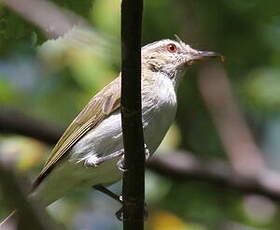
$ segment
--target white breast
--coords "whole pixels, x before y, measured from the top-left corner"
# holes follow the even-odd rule
[[[176,98],[176,94],[171,80],[165,76],[159,75],[156,81],[143,83],[142,108],[143,116],[142,114],[145,142],[148,147],[150,152],[153,153],[157,148],[161,142],[174,119],[177,105]],[[101,155],[107,155],[123,148],[121,117],[120,110],[118,110],[105,119],[96,127],[88,133],[79,141],[75,145],[70,152],[70,160],[78,162],[83,161],[94,155],[97,157]]]
[[[149,91],[154,96],[150,97],[153,99],[143,99],[143,121],[145,142],[149,149],[153,153],[157,149],[163,139],[174,119],[176,114],[177,102],[176,95],[172,81],[167,77],[158,73],[157,79],[153,86],[149,86],[145,91]]]

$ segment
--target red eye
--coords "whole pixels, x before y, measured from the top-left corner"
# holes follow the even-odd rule
[[[171,43],[172,44],[168,44],[166,48],[167,48],[167,50],[171,53],[175,53],[177,50],[177,46],[175,44]]]

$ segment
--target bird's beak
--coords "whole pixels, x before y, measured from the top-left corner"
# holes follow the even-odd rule
[[[224,57],[220,54],[215,52],[209,51],[197,51],[197,52],[193,54],[191,60],[190,60],[191,62],[204,60],[210,58],[220,58],[222,62],[224,61]]]

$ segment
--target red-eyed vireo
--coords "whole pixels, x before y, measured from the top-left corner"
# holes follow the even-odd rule
[[[79,188],[96,187],[109,185],[116,182],[122,178],[123,145],[120,108],[121,80],[120,76],[95,95],[69,126],[53,149],[49,158],[40,174],[34,182],[33,190],[31,196],[41,201],[43,205],[47,206],[72,190]],[[142,115],[145,145],[147,149],[147,153],[153,154],[163,139],[174,119],[177,105],[176,92],[180,77],[186,68],[195,62],[202,60],[208,57],[216,57],[221,55],[213,52],[203,51],[197,51],[178,39],[177,41],[171,40],[162,40],[147,45],[142,48]]]

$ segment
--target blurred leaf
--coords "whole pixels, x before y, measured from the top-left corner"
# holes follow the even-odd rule
[[[5,104],[9,103],[14,99],[15,99],[16,94],[15,96],[13,93],[11,87],[9,83],[6,79],[3,78],[5,77],[0,76],[0,102],[1,104]]]
[[[115,55],[115,53],[108,50],[114,51],[114,44],[107,44],[111,41],[108,41],[99,34],[89,28],[75,27],[64,36],[57,39],[45,42],[39,49],[39,55],[44,61],[48,65],[55,71],[68,67],[76,81],[79,83],[82,88],[89,90],[94,94],[107,83],[117,76],[118,74],[114,72],[108,62],[110,60],[116,60],[108,55]]]
[[[156,174],[151,172],[152,171],[146,171],[145,176],[145,193],[146,201],[155,203],[159,202],[163,199],[165,199],[165,197],[170,190],[172,185],[171,181]]]
[[[0,148],[1,157],[2,159],[6,159],[9,161],[13,161],[15,164],[17,169],[21,171],[26,171],[30,169],[31,168],[38,167],[42,162],[42,158],[45,158],[45,152],[47,151],[47,147],[43,144],[37,140],[20,136],[15,136],[7,138],[1,137]]]
[[[252,71],[246,79],[243,88],[242,86],[242,91],[246,98],[246,102],[250,107],[265,111],[266,112],[273,112],[280,111],[280,89],[279,84],[280,86],[280,69],[266,68],[262,68],[260,69],[256,69]]]
[[[120,7],[121,1],[119,0],[95,0],[94,5],[91,12],[91,16],[94,23],[99,29],[117,38],[121,37],[120,36]]]
[[[177,128],[176,124],[173,124],[168,131],[161,144],[159,148],[159,150],[168,150],[170,151],[177,148],[179,145],[181,141],[180,133],[178,127]]]
[[[16,52],[28,43],[30,47],[32,46],[34,35],[38,36],[38,41],[41,42],[44,40],[43,36],[39,29],[35,26],[22,18],[0,3],[0,57],[8,54],[12,51]]]
[[[87,18],[89,14],[90,8],[91,10],[93,0],[85,0],[81,1],[71,0],[50,0],[53,2],[62,7],[70,10],[74,12]]]
[[[149,224],[150,222],[150,229],[153,230],[206,230],[206,228],[204,228],[201,226],[192,224],[188,224],[186,223],[181,219],[173,214],[169,212],[163,211],[158,211],[152,215]]]

